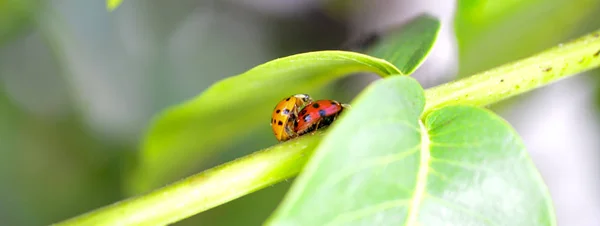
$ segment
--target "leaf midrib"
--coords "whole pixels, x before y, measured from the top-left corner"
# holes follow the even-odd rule
[[[427,183],[427,179],[429,171],[430,153],[430,143],[428,131],[424,124],[423,124],[422,120],[419,120],[419,124],[421,132],[421,142],[420,161],[416,179],[415,191],[409,206],[407,219],[404,225],[409,226],[418,225],[417,221],[419,212],[420,206],[424,197]]]

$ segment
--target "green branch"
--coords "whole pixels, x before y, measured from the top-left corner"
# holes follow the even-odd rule
[[[322,133],[317,133],[313,136],[306,136],[283,143],[218,166],[138,197],[134,197],[65,221],[54,225],[159,225],[172,223],[217,206],[258,190],[290,178],[298,174],[309,158],[322,137]]]
[[[600,30],[596,31],[565,44],[563,44],[528,58],[504,65],[460,80],[445,84],[426,90],[426,103],[424,116],[434,110],[445,106],[458,104],[480,106],[485,106],[540,87],[570,76],[592,69],[600,65]]]
[[[320,132],[314,136],[305,136],[267,149],[205,171],[142,196],[132,198],[91,212],[56,225],[151,225],[172,223],[227,202],[260,189],[297,175],[309,158],[322,136]],[[467,104],[481,106],[491,104],[518,94],[526,92],[558,80],[600,66],[600,30],[586,36],[529,58],[493,69],[458,81],[435,87],[426,91],[426,113],[440,107],[456,104]]]

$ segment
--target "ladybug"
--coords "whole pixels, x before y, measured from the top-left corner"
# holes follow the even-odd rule
[[[321,128],[329,126],[345,109],[349,109],[350,105],[340,103],[334,100],[318,100],[311,103],[302,109],[298,114],[296,124],[294,130],[298,136],[303,135],[310,132],[314,132]]]
[[[312,98],[307,94],[296,94],[280,101],[273,110],[270,124],[273,130],[275,136],[278,141],[285,141],[297,136],[294,128],[298,113],[303,107],[313,102]]]

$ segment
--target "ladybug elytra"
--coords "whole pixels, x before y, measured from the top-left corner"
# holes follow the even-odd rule
[[[272,113],[272,116],[270,124],[273,130],[275,136],[278,141],[285,141],[289,139],[297,136],[297,135],[294,129],[298,113],[303,107],[309,104],[313,101],[311,97],[307,94],[296,94],[280,101],[276,106]]]
[[[316,131],[321,128],[329,126],[333,121],[335,121],[342,111],[346,109],[350,108],[350,106],[346,104],[342,104],[334,100],[318,100],[311,103],[305,107],[298,113],[296,123],[294,130],[297,134],[299,136],[312,132]]]

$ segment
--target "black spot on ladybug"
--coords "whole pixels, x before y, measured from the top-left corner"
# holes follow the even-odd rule
[[[283,112],[283,114],[288,115],[290,111],[288,109],[284,109]]]
[[[276,113],[280,113],[281,111],[282,110],[278,109],[277,108]]]
[[[318,114],[319,112],[319,116],[324,117],[326,115],[326,111],[324,110],[319,110]]]
[[[289,97],[285,100],[288,101],[290,100],[290,97]]]
[[[305,109],[301,110],[299,113],[300,115],[304,115],[305,114],[307,110]]]
[[[318,103],[314,103],[312,106],[312,107],[317,108],[321,107],[320,106]]]
[[[281,126],[282,124],[283,126],[283,122],[282,121],[278,121],[277,124]]]
[[[306,115],[303,119],[305,122],[309,122],[311,120],[311,116],[310,115]]]
[[[332,106],[333,105],[337,105],[338,103],[334,101],[331,101]]]

